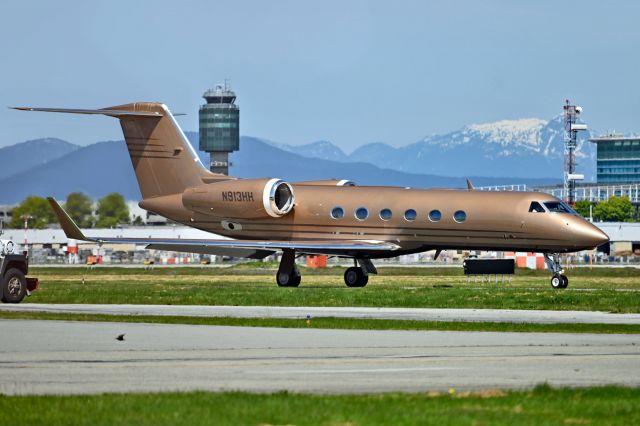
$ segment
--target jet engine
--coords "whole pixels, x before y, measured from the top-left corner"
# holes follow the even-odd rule
[[[283,180],[274,178],[272,179],[249,179],[227,180],[186,189],[182,196],[183,205],[193,211],[204,214],[227,218],[253,219],[271,217],[280,217],[286,215],[294,208],[295,198],[292,186]]]

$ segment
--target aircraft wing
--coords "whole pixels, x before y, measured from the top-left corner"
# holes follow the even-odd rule
[[[375,240],[309,240],[291,241],[218,239],[214,240],[202,239],[148,238],[120,238],[93,236],[89,237],[84,234],[56,201],[51,197],[47,198],[57,217],[67,237],[78,240],[100,243],[131,244],[146,245],[146,248],[171,251],[226,255],[253,258],[263,258],[277,251],[288,249],[295,249],[298,253],[353,256],[366,253],[385,252],[397,250],[399,246],[390,242]]]

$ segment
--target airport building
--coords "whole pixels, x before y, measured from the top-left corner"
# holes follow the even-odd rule
[[[592,142],[597,144],[597,182],[599,185],[618,184],[640,184],[640,137],[627,137],[617,134],[610,134],[603,136],[591,139]]]
[[[210,171],[228,175],[229,163],[229,153],[239,150],[239,107],[235,104],[236,96],[226,83],[224,86],[220,85],[206,91],[203,96],[207,103],[201,106],[199,112],[199,150],[210,153]]]

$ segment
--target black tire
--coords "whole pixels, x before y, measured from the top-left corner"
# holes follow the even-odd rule
[[[288,273],[279,271],[276,274],[276,282],[279,287],[287,287],[290,279],[290,275]]]
[[[551,284],[552,288],[556,289],[560,289],[563,288],[564,280],[563,280],[561,275],[559,274],[554,274],[551,279]]]
[[[9,303],[20,303],[26,295],[27,289],[27,282],[23,273],[19,269],[11,268],[5,274],[2,280],[2,302]]]
[[[368,280],[368,276],[364,274],[361,268],[357,267],[351,267],[346,270],[344,274],[344,278],[345,284],[349,287],[363,287],[367,284]]]
[[[292,279],[289,284],[290,287],[297,287],[300,285],[301,281],[301,275],[299,274],[296,276],[292,277]]]
[[[563,281],[562,286],[562,288],[567,288],[569,284],[569,281],[567,276],[565,275],[561,275],[562,281]]]
[[[276,282],[279,287],[298,287],[301,281],[301,275],[297,269],[295,269],[290,273],[278,271],[276,275]]]

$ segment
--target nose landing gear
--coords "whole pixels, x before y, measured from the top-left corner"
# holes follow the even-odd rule
[[[557,253],[550,254],[548,253],[544,253],[545,263],[546,261],[547,266],[553,273],[551,280],[551,284],[552,288],[557,289],[563,289],[568,287],[569,281],[566,275],[563,274],[564,270],[562,268],[560,261],[560,255]]]

